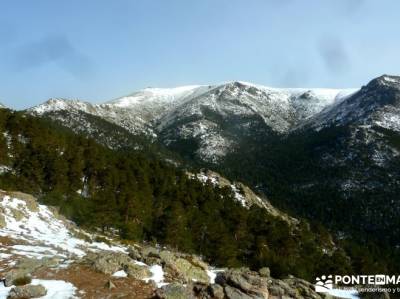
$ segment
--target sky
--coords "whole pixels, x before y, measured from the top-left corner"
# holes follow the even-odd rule
[[[400,9],[400,0],[162,0],[71,0],[65,1],[43,0],[28,1],[22,0],[1,0],[0,5],[0,102],[13,109],[22,109],[36,105],[52,97],[79,99],[99,103],[123,96],[146,87],[170,87],[195,84],[213,84],[235,80],[246,81],[274,87],[315,87],[352,88],[367,84],[369,80],[382,74],[400,74],[400,20],[398,16]]]

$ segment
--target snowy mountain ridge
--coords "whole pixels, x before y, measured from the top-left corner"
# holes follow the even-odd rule
[[[326,107],[321,112],[310,119],[309,122],[314,128],[320,128],[329,125],[344,125],[353,122],[358,125],[363,126],[367,126],[376,125],[385,128],[400,131],[400,103],[399,99],[400,87],[400,77],[384,75],[373,80],[356,92],[344,97],[337,101],[332,105]]]
[[[325,127],[352,124],[363,127],[374,126],[400,131],[400,107],[398,100],[400,93],[400,77],[384,75],[373,80],[360,89],[286,88],[275,88],[239,81],[235,81],[217,85],[194,85],[172,88],[147,88],[117,99],[100,104],[93,104],[76,100],[52,99],[43,104],[29,109],[28,112],[37,115],[46,115],[60,121],[67,126],[63,117],[53,114],[58,111],[67,111],[70,118],[79,119],[79,112],[96,116],[121,127],[136,135],[144,134],[179,152],[182,146],[186,148],[195,146],[194,155],[204,161],[215,163],[238,146],[248,137],[255,134],[270,135],[287,135],[294,131],[313,129],[318,131]]]
[[[94,104],[76,100],[52,99],[38,106],[28,109],[29,113],[36,115],[46,115],[60,121],[65,125],[65,119],[53,113],[66,110],[75,120],[80,112],[96,116],[121,127],[136,135],[143,134],[159,140],[165,145],[170,146],[182,140],[186,143],[196,139],[200,146],[196,151],[196,155],[207,161],[214,162],[227,154],[239,141],[241,137],[251,134],[255,124],[263,126],[278,134],[285,134],[300,126],[306,121],[327,107],[341,101],[345,97],[356,90],[350,89],[331,89],[273,88],[240,81],[236,81],[223,84],[206,86],[202,85],[196,85],[165,89],[161,88],[147,88],[117,99],[100,104]]]
[[[30,112],[41,115],[52,111],[69,110],[76,110],[102,117],[122,126],[132,132],[155,133],[172,122],[171,118],[183,117],[183,114],[200,115],[202,107],[208,107],[224,114],[228,113],[247,115],[256,114],[261,116],[275,130],[281,132],[288,130],[295,119],[305,119],[317,113],[325,107],[334,103],[355,90],[324,89],[282,88],[272,88],[245,82],[237,81],[218,85],[196,85],[173,88],[147,88],[117,99],[100,104],[93,104],[77,100],[70,100],[59,98],[51,99],[40,105],[29,109]],[[221,96],[228,96],[225,103],[221,101]],[[275,112],[280,113],[274,117]]]

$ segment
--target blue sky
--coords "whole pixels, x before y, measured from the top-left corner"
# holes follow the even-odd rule
[[[400,21],[398,17],[400,1],[380,0],[198,0],[70,0],[66,1],[40,0],[31,1],[15,0],[0,1],[0,102],[17,109],[24,108],[40,103],[51,97],[78,98],[94,102],[106,101],[148,86],[167,87],[191,84],[207,84],[235,80],[242,80],[271,86],[290,87],[356,87],[383,73],[400,74]]]

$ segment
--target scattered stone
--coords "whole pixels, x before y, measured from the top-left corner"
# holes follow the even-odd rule
[[[24,193],[15,191],[9,193],[9,196],[13,198],[16,198],[24,200],[29,211],[33,212],[37,212],[39,209],[37,201],[35,197],[29,194]]]
[[[161,260],[163,264],[173,264],[176,258],[176,257],[172,252],[167,250],[162,250],[159,255]]]
[[[216,278],[216,282],[224,287],[225,292],[226,296],[230,299],[269,299],[268,283],[268,279],[266,277],[262,277],[256,272],[251,271],[246,268],[240,268],[238,269],[230,269],[225,272],[218,273]]]
[[[24,217],[25,216],[23,212],[22,213],[20,209],[16,209],[12,208],[9,207],[10,210],[13,215],[13,219],[14,217],[16,221],[21,221]]]
[[[5,218],[0,209],[0,229],[3,228],[7,227],[6,226],[6,223]]]
[[[123,253],[117,252],[108,252],[104,251],[104,252],[93,253],[86,255],[85,261],[97,271],[106,274],[110,275],[124,268],[129,265],[134,265],[132,259],[127,255]]]
[[[201,268],[194,265],[189,261],[183,258],[179,258],[174,261],[174,263],[169,265],[172,268],[177,272],[179,276],[183,278],[186,282],[195,281],[205,283],[209,283],[209,277],[206,271]]]
[[[249,299],[260,298],[258,297],[251,297],[247,295],[240,290],[230,286],[227,286],[224,288],[226,296],[229,299]],[[268,298],[267,296],[266,298]]]
[[[148,265],[152,265],[161,264],[161,262],[160,258],[154,257],[148,257],[143,259],[144,263],[146,263]]]
[[[150,271],[146,266],[142,266],[134,264],[127,264],[129,265],[125,265],[124,269],[128,276],[129,277],[131,277],[140,280],[147,278],[148,278],[151,276],[151,272]]]
[[[223,299],[224,297],[224,292],[223,287],[217,284],[213,284],[209,286],[209,292],[213,299],[214,298],[219,299]]]
[[[195,266],[200,268],[204,270],[208,270],[208,264],[207,264],[201,260],[201,259],[194,255],[191,255],[186,258],[189,262]]]
[[[141,253],[142,257],[146,258],[147,257],[155,257],[160,258],[159,254],[159,250],[156,248],[149,246],[143,246],[145,247],[141,248]]]
[[[270,269],[268,267],[264,267],[260,269],[259,268],[259,272],[260,276],[265,277],[270,277]]]
[[[115,284],[110,280],[108,280],[105,286],[106,288],[111,290],[112,289],[116,288]]]
[[[211,291],[208,284],[200,283],[196,282],[192,282],[187,285],[187,287],[188,291],[192,293],[190,294],[195,298],[207,299],[211,298]]]
[[[130,246],[128,250],[128,253],[129,257],[135,260],[141,260],[142,258],[141,254],[140,254],[139,250],[132,246]]]
[[[32,298],[36,298],[44,296],[48,293],[47,292],[44,286],[40,285],[26,285],[24,286],[18,286],[11,289],[8,295],[7,299],[18,299],[25,298],[23,299]]]
[[[58,258],[52,257],[44,257],[40,259],[28,258],[23,258],[18,261],[16,265],[17,269],[26,269],[27,271],[32,273],[34,271],[40,268],[44,267],[48,268],[50,267],[54,267],[58,265],[60,261]]]
[[[4,280],[4,285],[7,287],[9,287],[13,285],[17,282],[23,283],[21,282],[25,281],[29,284],[31,280],[31,276],[29,272],[25,269],[13,269],[6,273]]]
[[[193,299],[195,298],[190,290],[181,284],[173,283],[168,285],[164,286],[156,291],[155,298],[162,299]]]

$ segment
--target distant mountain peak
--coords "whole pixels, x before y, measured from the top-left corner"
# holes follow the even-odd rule
[[[400,89],[400,76],[387,75],[385,74],[383,75],[378,77],[370,81],[366,86],[366,88],[373,88],[389,86],[390,87],[395,87],[399,89]]]

